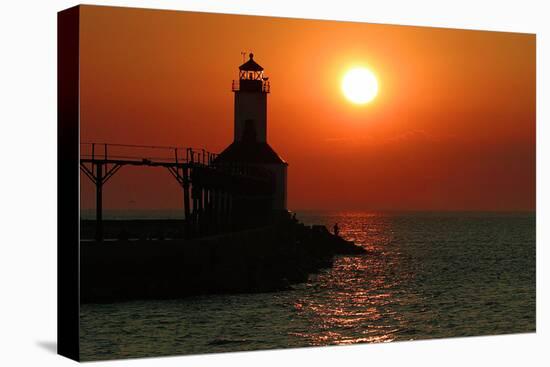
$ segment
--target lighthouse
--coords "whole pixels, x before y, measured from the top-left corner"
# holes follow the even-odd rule
[[[233,81],[232,88],[234,95],[234,140],[216,159],[216,164],[237,166],[239,165],[259,168],[267,172],[273,181],[273,191],[271,209],[275,211],[287,211],[287,169],[288,165],[271,147],[267,141],[267,97],[270,92],[270,82],[264,74],[264,69],[254,59],[254,55],[250,52],[249,60],[239,66],[239,79]]]

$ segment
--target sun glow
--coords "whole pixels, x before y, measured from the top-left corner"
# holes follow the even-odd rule
[[[375,75],[367,68],[360,67],[349,70],[344,76],[341,87],[344,94],[347,99],[356,104],[364,104],[373,100],[378,93],[378,82]]]

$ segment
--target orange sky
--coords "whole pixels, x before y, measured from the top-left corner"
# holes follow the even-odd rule
[[[535,35],[275,18],[84,6],[81,13],[81,141],[201,147],[218,153],[233,140],[233,94],[230,87],[242,62],[241,51],[252,51],[272,83],[268,100],[268,142],[289,164],[288,209],[435,210],[535,210]],[[104,208],[180,208],[183,199],[177,183],[165,169],[123,167],[104,188]],[[378,77],[379,95],[367,105],[353,105],[342,96],[340,84],[344,71],[358,65],[368,66]],[[94,188],[82,174],[82,208],[94,208]]]

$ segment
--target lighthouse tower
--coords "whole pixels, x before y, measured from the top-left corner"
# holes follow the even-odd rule
[[[249,60],[239,67],[239,79],[233,81],[232,90],[234,94],[234,142],[222,152],[216,159],[216,164],[243,165],[262,168],[270,173],[274,183],[274,190],[272,204],[272,211],[287,211],[287,170],[288,164],[267,144],[267,97],[270,92],[270,85],[268,79],[264,74],[264,69],[254,59],[254,55],[250,52]]]

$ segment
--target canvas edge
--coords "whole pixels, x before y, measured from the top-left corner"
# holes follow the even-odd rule
[[[57,13],[57,107],[58,111],[57,136],[57,202],[58,208],[57,217],[57,353],[68,358],[80,361],[79,344],[79,228],[79,91],[79,67],[80,7],[76,6]]]

